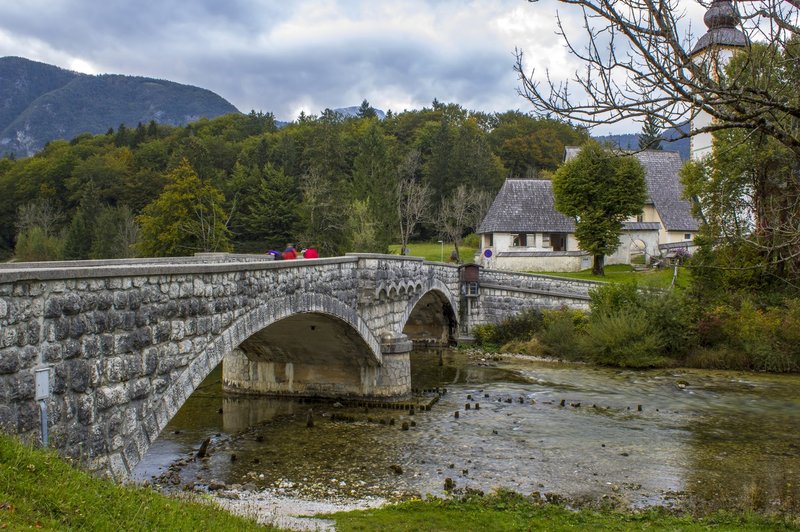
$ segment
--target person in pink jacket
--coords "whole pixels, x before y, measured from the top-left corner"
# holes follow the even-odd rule
[[[319,258],[319,255],[316,249],[312,247],[311,247],[304,249],[302,253],[304,258],[308,259],[315,258]]]

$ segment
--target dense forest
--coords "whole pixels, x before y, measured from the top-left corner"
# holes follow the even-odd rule
[[[301,114],[297,120],[280,128],[271,113],[231,114],[177,128],[151,123],[128,129],[123,125],[102,135],[80,135],[70,141],[53,141],[32,158],[0,158],[0,253],[23,260],[70,259],[186,255],[199,251],[229,250],[260,253],[293,242],[316,246],[327,257],[350,251],[384,252],[403,236],[421,238],[450,235],[457,239],[474,227],[506,177],[534,176],[553,171],[562,159],[565,145],[582,144],[588,133],[560,121],[531,117],[516,110],[492,115],[434,101],[431,108],[388,114],[381,120],[365,100],[354,118],[327,109],[318,116]]]

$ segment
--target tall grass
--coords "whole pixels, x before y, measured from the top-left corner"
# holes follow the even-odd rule
[[[175,499],[159,494],[148,488],[118,485],[112,481],[98,478],[73,468],[61,460],[53,451],[34,449],[7,435],[0,434],[0,529],[18,530],[33,529],[63,531],[68,530],[115,531],[123,530],[216,531],[266,530],[254,521],[237,517],[209,504]]]

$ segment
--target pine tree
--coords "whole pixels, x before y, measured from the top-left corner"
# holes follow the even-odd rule
[[[645,149],[660,150],[662,149],[661,144],[662,139],[661,123],[655,115],[649,114],[645,120],[638,140],[639,148],[643,150]]]

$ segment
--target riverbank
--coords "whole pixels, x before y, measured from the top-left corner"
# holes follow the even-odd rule
[[[0,435],[0,529],[19,530],[222,530],[388,530],[395,531],[550,530],[791,530],[800,530],[800,518],[791,516],[777,517],[748,512],[719,512],[699,518],[657,508],[634,511],[620,511],[612,499],[604,498],[591,504],[536,492],[528,497],[504,490],[487,496],[462,489],[452,497],[415,499],[393,504],[381,499],[355,501],[342,499],[312,500],[279,496],[267,490],[218,490],[204,495],[192,494],[165,496],[146,487],[116,484],[112,481],[95,478],[58,458],[52,451],[29,448],[10,436]]]
[[[233,515],[214,506],[200,501],[181,500],[163,495],[145,487],[117,484],[112,481],[95,477],[74,467],[58,457],[53,451],[32,448],[5,434],[0,434],[0,529],[17,530],[85,530],[89,531],[152,530],[186,531],[207,530],[237,532],[243,530],[275,530],[257,524],[255,520]]]

